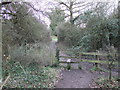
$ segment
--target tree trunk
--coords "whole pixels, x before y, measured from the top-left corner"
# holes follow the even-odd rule
[[[118,39],[119,42],[118,43],[119,45],[117,45],[118,47],[118,73],[120,73],[120,45],[119,43],[120,43],[119,38],[120,40],[120,0],[118,3],[118,36],[119,34]],[[118,77],[120,77],[120,74],[118,74]],[[118,86],[120,83],[120,82],[118,82]]]
[[[27,41],[25,39],[25,57],[27,54]]]
[[[59,55],[60,51],[57,46],[56,50],[56,54],[57,64],[58,64],[60,59]]]
[[[72,8],[73,6],[73,2],[70,2],[70,9],[69,7],[70,15],[70,23],[73,24],[74,24],[73,19],[73,12]]]

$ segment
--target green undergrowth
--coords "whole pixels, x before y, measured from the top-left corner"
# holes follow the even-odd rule
[[[120,86],[118,84],[118,77],[112,77],[112,78],[111,82],[108,78],[109,77],[102,77],[98,78],[99,79],[95,82],[96,84],[94,85],[98,87],[96,88],[116,88],[119,90],[120,89]],[[119,88],[119,89],[118,89],[118,88]]]
[[[27,66],[27,67],[22,66],[19,62],[12,62],[10,63],[11,67],[10,65],[9,69],[3,71],[3,75],[5,79],[7,75],[8,77],[8,72],[10,75],[10,77],[6,84],[5,83],[4,87],[9,88],[53,88],[55,83],[57,80],[59,76],[59,74],[60,68],[50,67],[51,66],[44,67],[40,67],[40,68],[35,65],[31,66]]]
[[[95,67],[94,65],[93,69],[92,67],[90,71],[98,71],[105,72],[109,72],[109,71],[104,69],[100,67]]]
[[[68,69],[66,70],[70,70],[71,69],[71,65],[69,64],[68,63],[66,68]]]

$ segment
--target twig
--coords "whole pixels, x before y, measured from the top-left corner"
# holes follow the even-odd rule
[[[20,66],[20,67],[23,71],[27,78],[27,73],[26,72],[22,66],[19,62],[17,62]]]
[[[0,87],[0,90],[2,90],[3,86],[4,86],[10,77],[10,75],[9,75],[4,82]]]

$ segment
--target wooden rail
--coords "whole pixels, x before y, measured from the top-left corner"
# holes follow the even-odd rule
[[[109,61],[104,60],[106,61],[94,60],[82,59],[81,60],[81,61],[86,62],[95,63],[108,64],[109,64]],[[113,64],[118,64],[118,62],[113,62]]]
[[[77,61],[78,62],[73,61],[69,62],[64,61],[60,61],[60,63],[80,63]]]
[[[106,61],[98,60],[94,60],[84,59],[79,60],[82,62],[84,62],[97,63],[101,64],[99,63],[104,64],[109,64],[109,61],[105,60]],[[70,63],[79,63],[79,61],[71,61]],[[59,61],[59,63],[67,63],[69,62],[63,61]],[[113,62],[113,64],[118,64],[118,62]],[[68,58],[67,56],[66,58]],[[65,57],[65,56],[64,55],[64,57]]]
[[[68,63],[66,64],[75,63],[86,62],[95,63],[97,67],[97,64],[107,64],[111,63],[107,60],[99,60],[99,56],[108,56],[108,53],[104,53],[94,52],[82,52],[78,55],[80,56],[63,56],[58,54],[59,56],[59,58],[69,58],[69,59],[72,58],[76,58],[81,60],[77,61],[69,61],[71,62],[64,61],[60,61],[60,59],[59,59],[59,63]],[[91,59],[93,60],[87,59],[82,59],[83,54],[84,55],[93,56],[95,56],[96,60],[95,60]],[[109,53],[109,55],[115,55],[116,54],[117,57],[117,53],[113,53]],[[117,60],[116,63],[114,60],[113,64],[118,64]]]
[[[108,54],[108,53],[104,53],[92,52],[81,52],[82,55],[92,55],[96,56],[94,55],[101,56],[107,56]],[[117,53],[109,53],[111,55],[116,54],[117,56]]]
[[[81,57],[71,56],[60,56],[58,57],[67,58],[79,58]]]

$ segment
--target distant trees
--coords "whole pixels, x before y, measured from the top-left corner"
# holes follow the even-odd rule
[[[91,49],[97,50],[95,49],[103,48],[105,44],[106,45],[110,45],[114,44],[115,45],[116,38],[118,34],[118,23],[117,25],[118,20],[114,18],[111,18],[107,19],[107,18],[103,20],[102,19],[98,21],[98,19],[95,24],[90,25],[90,27],[88,27],[88,23],[86,29],[90,30],[89,31],[88,33],[90,33],[94,38],[92,42],[94,42],[92,44],[93,48]],[[95,18],[91,20],[93,20],[96,18],[94,17]]]
[[[81,29],[82,28],[78,28],[76,24],[76,20],[79,18],[82,13],[80,10],[82,10],[79,8],[83,6],[85,9],[87,5],[91,5],[91,3],[80,2],[72,0],[68,0],[66,3],[65,1],[63,2],[61,1],[57,3],[61,6],[61,11],[64,11],[65,13],[65,20],[68,21],[58,26],[57,29],[58,41],[61,42],[61,41],[68,46],[72,47],[73,46],[79,46],[80,44],[80,40],[81,38],[84,34]]]
[[[87,3],[73,0],[69,0],[66,2],[60,1],[59,4],[64,6],[66,8],[62,10],[66,12],[68,12],[70,13],[65,16],[68,17],[69,17],[69,22],[72,24],[76,23],[75,22],[79,17],[82,13],[82,10],[87,8],[87,7],[92,5],[91,1],[90,3]],[[78,15],[75,15],[76,14]]]
[[[78,46],[82,49],[80,50],[89,51],[94,51],[100,49],[98,48],[103,48],[107,45],[113,45],[116,47],[118,47],[117,43],[116,45],[117,39],[118,35],[119,37],[118,30],[118,23],[117,14],[115,14],[117,10],[115,6],[113,12],[110,11],[113,6],[112,7],[110,3],[106,2],[101,2],[89,3],[76,1],[72,0],[68,0],[67,2],[57,2],[65,8],[61,8],[61,10],[65,12],[65,20],[69,23],[59,25],[57,28],[58,32],[58,41],[62,41],[66,43],[67,46]],[[77,29],[73,28],[73,24]],[[75,44],[73,44],[69,45],[70,42]],[[89,7],[89,8],[86,7],[90,6]],[[69,16],[69,20],[68,18]],[[79,32],[79,36],[78,34]],[[63,38],[64,36],[64,40]]]
[[[51,22],[50,25],[51,30],[52,28],[52,32],[55,36],[57,33],[58,37],[58,42],[62,42],[68,46],[73,47],[71,46],[79,47],[82,49],[80,50],[89,51],[94,51],[107,45],[112,45],[112,44],[116,47],[118,47],[119,38],[119,34],[118,27],[119,29],[118,22],[119,24],[117,13],[118,15],[116,8],[114,8],[114,12],[113,13],[111,12],[109,13],[111,5],[109,3],[97,2],[93,3],[89,2],[82,2],[73,0],[69,0],[67,1],[61,1],[56,4],[60,6],[58,6],[51,10],[51,12],[47,12],[49,18]],[[2,7],[3,25],[3,30],[4,28],[3,34],[4,40],[4,44],[10,43],[8,44],[19,44],[19,45],[27,43],[43,41],[43,42],[48,40],[49,42],[50,38],[49,32],[46,28],[45,24],[42,24],[34,15],[34,14],[33,10],[38,11],[40,11],[36,9],[29,3],[20,2],[16,2],[12,3],[10,2],[8,3],[1,3]]]
[[[43,33],[48,34],[49,34],[49,33],[45,27],[46,26],[39,22],[32,14],[33,14],[33,13],[27,5],[23,3],[22,4],[18,3],[14,3],[16,4],[12,4],[9,6],[7,7],[11,7],[13,12],[15,12],[14,16],[11,16],[10,20],[9,21],[12,25],[14,30],[16,29],[15,33],[19,35],[20,36],[22,36],[18,38],[22,40],[20,41],[25,41],[22,39],[26,39],[28,43],[29,39],[31,39],[33,42],[33,40],[37,41],[36,40],[44,41],[43,38],[45,39],[45,37],[43,37],[48,35],[42,35]],[[7,19],[5,22],[6,24]]]
[[[61,10],[59,7],[56,7],[56,8],[52,10],[53,11],[49,14],[49,18],[51,22],[50,25],[51,30],[52,28],[52,34],[55,35],[56,35],[56,31],[55,31],[57,26],[65,22],[65,13],[62,11]]]
[[[58,38],[58,42],[62,42],[66,45],[70,47],[79,45],[80,43],[80,41],[79,41],[84,34],[80,32],[82,32],[82,30],[81,30],[76,26],[75,25],[68,22],[67,22],[65,23],[64,23],[58,26],[56,31],[57,31]]]

